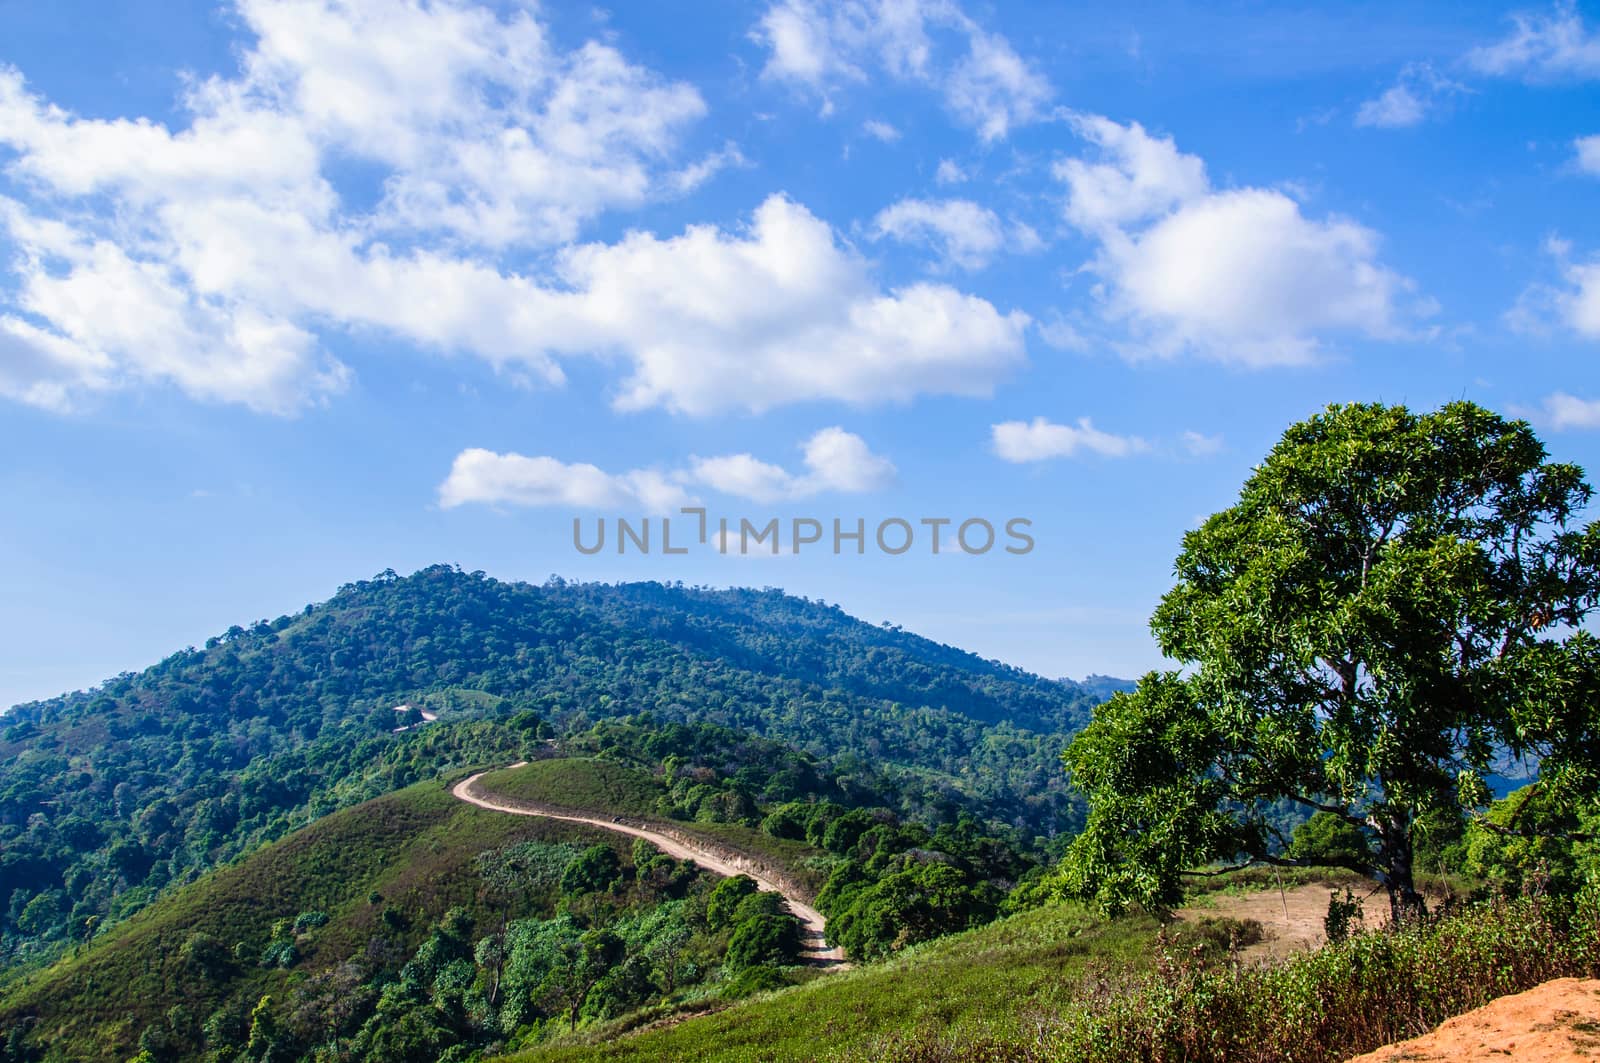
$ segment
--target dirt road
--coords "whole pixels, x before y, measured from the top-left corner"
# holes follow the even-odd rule
[[[669,836],[661,832],[616,821],[611,817],[578,813],[569,810],[487,794],[477,785],[486,772],[479,772],[457,783],[451,792],[456,798],[484,809],[510,814],[541,817],[579,823],[645,840],[675,859],[690,861],[711,872],[728,877],[743,874],[753,879],[761,890],[778,893],[783,896],[790,910],[800,920],[804,956],[808,963],[825,967],[839,967],[847,964],[842,948],[828,949],[824,935],[825,921],[822,915],[791,889],[763,873],[682,838]],[[509,767],[522,767],[520,762]]]

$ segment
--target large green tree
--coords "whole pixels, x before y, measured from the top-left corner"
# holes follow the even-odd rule
[[[1386,888],[1397,920],[1423,910],[1412,867],[1418,823],[1476,814],[1489,800],[1488,778],[1505,757],[1539,765],[1540,786],[1565,800],[1594,797],[1596,777],[1597,642],[1579,627],[1600,596],[1600,526],[1581,523],[1591,492],[1578,466],[1551,462],[1530,426],[1462,401],[1425,414],[1385,405],[1337,405],[1289,429],[1245,483],[1237,503],[1184,536],[1176,580],[1151,620],[1162,651],[1184,667],[1146,676],[1136,691],[1111,698],[1063,755],[1070,775],[1090,800],[1088,822],[1063,861],[1063,888],[1114,909],[1135,901],[1159,910],[1177,901],[1184,872],[1295,859],[1267,812],[1282,798],[1340,819],[1370,841],[1364,868]]]

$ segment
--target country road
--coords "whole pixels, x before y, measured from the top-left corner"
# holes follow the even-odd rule
[[[802,925],[803,957],[813,965],[830,968],[848,966],[842,948],[827,948],[825,936],[825,921],[822,915],[791,888],[755,869],[738,866],[736,862],[685,839],[674,837],[646,828],[619,822],[610,817],[586,815],[541,804],[483,794],[477,784],[488,771],[483,771],[464,779],[453,787],[452,794],[458,799],[484,809],[510,814],[548,818],[579,823],[645,840],[675,859],[690,861],[713,873],[730,877],[742,874],[752,878],[761,890],[779,893]],[[526,761],[508,767],[521,767]]]

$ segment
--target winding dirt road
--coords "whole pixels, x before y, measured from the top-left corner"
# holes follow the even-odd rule
[[[843,949],[826,947],[824,917],[791,888],[751,866],[740,866],[745,862],[727,857],[680,837],[673,837],[651,829],[620,822],[608,817],[587,815],[538,803],[511,799],[483,792],[477,785],[487,771],[477,773],[456,784],[451,791],[456,798],[481,808],[502,813],[546,818],[578,823],[645,840],[675,859],[690,861],[713,873],[729,877],[743,874],[753,879],[761,890],[778,893],[801,923],[802,953],[809,964],[830,968],[847,966]],[[518,762],[509,768],[522,767],[527,762]]]

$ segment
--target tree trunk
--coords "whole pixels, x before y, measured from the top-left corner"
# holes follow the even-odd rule
[[[1411,833],[1411,815],[1405,815],[1381,821],[1378,827],[1379,841],[1378,865],[1381,880],[1387,891],[1391,910],[1391,921],[1397,927],[1418,919],[1426,914],[1425,900],[1416,889],[1414,875],[1414,857]]]

